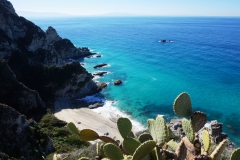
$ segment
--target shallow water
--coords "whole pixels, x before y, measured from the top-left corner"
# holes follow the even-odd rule
[[[109,86],[102,92],[107,100],[116,100],[119,102],[115,106],[120,109],[126,111],[140,122],[145,125],[147,118],[154,118],[159,114],[163,115],[167,120],[176,116],[172,110],[172,105],[175,98],[179,94],[184,91],[189,93],[191,97],[194,110],[199,110],[207,113],[209,121],[215,119],[224,123],[224,132],[227,132],[233,141],[240,145],[240,118],[240,47],[239,43],[240,39],[240,18],[212,18],[200,17],[196,18],[178,17],[130,17],[126,18],[122,17],[115,18],[103,17],[83,17],[81,18],[55,19],[32,19],[35,23],[45,30],[51,25],[57,30],[60,36],[70,39],[76,46],[81,47],[86,46],[104,56],[97,58],[84,59],[85,66],[89,72],[106,71],[111,72],[97,80],[100,81],[108,82]],[[99,69],[93,69],[93,66],[100,63],[107,63],[111,66]],[[113,81],[118,79],[123,80],[123,85],[119,86],[114,86]],[[159,43],[160,39],[172,40],[172,43]]]

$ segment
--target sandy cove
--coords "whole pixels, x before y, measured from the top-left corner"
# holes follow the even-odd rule
[[[112,121],[107,117],[105,117],[100,113],[95,112],[90,109],[86,107],[82,107],[77,109],[68,109],[71,108],[75,108],[71,102],[67,100],[58,100],[55,102],[55,106],[56,110],[54,114],[58,119],[65,121],[68,123],[73,122],[79,130],[86,129],[91,129],[95,131],[100,135],[104,135],[104,133],[109,133],[108,137],[114,138],[117,140],[122,140],[122,138],[118,131],[117,126],[117,124]]]

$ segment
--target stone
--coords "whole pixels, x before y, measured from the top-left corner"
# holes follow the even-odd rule
[[[94,68],[100,68],[108,65],[104,63],[105,64],[99,64],[93,67]]]
[[[105,104],[104,103],[98,102],[97,103],[90,105],[87,107],[91,109],[101,107]]]
[[[96,82],[99,90],[101,90],[107,87],[107,83],[101,82]]]
[[[114,80],[114,85],[118,85],[122,84],[122,81],[120,80],[116,80],[115,82]]]
[[[96,72],[98,73],[93,73],[94,76],[104,76],[102,75],[107,74],[107,72]]]

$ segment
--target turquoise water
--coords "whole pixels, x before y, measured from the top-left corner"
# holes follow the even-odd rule
[[[81,18],[57,19],[33,19],[33,21],[43,29],[46,30],[48,26],[53,26],[63,38],[68,38],[77,46],[86,46],[103,56],[100,58],[95,58],[80,60],[87,64],[85,66],[89,72],[102,71],[107,71],[111,73],[97,80],[107,82],[110,84],[102,93],[108,100],[118,100],[117,107],[132,114],[135,118],[144,124],[148,118],[155,118],[157,114],[165,115],[166,120],[176,117],[172,110],[172,105],[174,100],[177,95],[184,91],[189,93],[191,97],[194,110],[199,110],[208,114],[208,121],[216,119],[224,124],[224,132],[228,133],[231,139],[239,145],[240,145],[240,78],[240,18],[208,18],[200,17],[196,18],[176,17],[130,17],[126,18],[122,17],[115,18],[107,17],[83,17]],[[96,70],[91,67],[100,63],[109,63],[109,67]],[[115,86],[111,83],[117,79],[123,79],[123,86]],[[162,39],[172,40],[172,43],[158,43]]]

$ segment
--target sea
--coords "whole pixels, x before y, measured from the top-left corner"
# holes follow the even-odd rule
[[[33,22],[44,30],[51,26],[55,28],[61,37],[70,39],[76,47],[87,47],[93,52],[101,55],[100,58],[90,58],[78,59],[90,73],[101,71],[105,71],[109,73],[94,80],[108,83],[108,87],[96,96],[105,99],[105,102],[123,112],[135,121],[139,122],[142,126],[146,126],[147,119],[154,118],[158,115],[162,115],[168,123],[171,118],[178,118],[173,111],[173,103],[175,98],[182,92],[186,92],[190,95],[193,108],[194,111],[202,111],[208,115],[208,121],[215,120],[223,123],[223,132],[227,133],[231,140],[240,147],[240,17],[71,17],[69,18],[31,18]],[[109,66],[95,70],[93,66],[106,62]],[[119,79],[123,80],[123,84],[119,86],[114,86],[113,82]],[[162,44],[161,40],[168,40]]]

